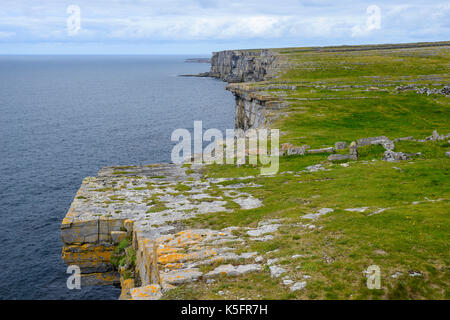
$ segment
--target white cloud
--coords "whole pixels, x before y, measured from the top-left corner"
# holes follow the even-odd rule
[[[42,0],[37,5],[35,0],[1,0],[0,17],[0,38],[2,42],[11,41],[38,42],[43,41],[66,42],[110,42],[126,44],[135,41],[135,43],[164,41],[169,42],[192,41],[221,41],[245,43],[250,47],[273,40],[280,42],[318,43],[366,41],[383,42],[388,34],[390,41],[421,41],[427,37],[431,40],[448,38],[450,25],[450,5],[445,1],[428,2],[416,0],[403,0],[394,4],[387,0],[379,0],[375,2],[367,0],[354,1],[346,0],[338,1],[332,0],[189,0],[74,0],[69,2],[57,0]],[[68,15],[65,10],[69,4],[77,4],[81,9],[81,30],[75,36],[69,37],[66,32]],[[379,28],[373,28],[367,25],[367,8],[374,3],[381,8],[382,23]]]
[[[4,32],[0,31],[0,38],[7,38],[15,36],[17,34],[14,32]]]

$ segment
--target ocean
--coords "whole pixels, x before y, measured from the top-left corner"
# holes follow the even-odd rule
[[[117,299],[121,290],[112,286],[84,287],[80,290],[69,290],[66,286],[66,267],[61,258],[60,225],[84,177],[95,176],[102,167],[114,165],[133,165],[169,162],[171,150],[175,143],[170,140],[172,131],[178,128],[192,129],[194,120],[203,120],[203,128],[217,128],[221,130],[234,127],[234,100],[232,94],[225,90],[225,83],[210,78],[180,77],[176,75],[209,71],[209,63],[184,63],[185,56],[0,56],[0,178],[0,299]]]

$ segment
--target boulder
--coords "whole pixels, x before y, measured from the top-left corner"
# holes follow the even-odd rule
[[[336,142],[335,145],[335,149],[338,150],[342,150],[347,148],[347,143],[345,142]]]

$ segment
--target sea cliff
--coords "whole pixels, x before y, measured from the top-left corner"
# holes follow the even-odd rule
[[[440,43],[221,51],[212,55],[209,76],[229,82],[227,88],[235,97],[235,127],[241,129],[272,127],[281,129],[281,150],[280,173],[267,177],[258,176],[258,167],[247,165],[237,167],[230,165],[161,164],[103,168],[97,177],[85,178],[62,224],[63,258],[66,263],[80,265],[83,275],[83,284],[121,284],[121,299],[199,298],[267,299],[443,298],[448,287],[445,268],[448,263],[448,206],[449,196],[446,182],[449,162],[449,82],[448,67],[450,42]],[[383,287],[372,292],[365,287],[367,267],[372,264],[379,266],[383,273]]]

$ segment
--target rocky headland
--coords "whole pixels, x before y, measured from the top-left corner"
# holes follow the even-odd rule
[[[372,298],[445,297],[448,257],[439,253],[448,249],[448,233],[438,231],[448,227],[449,114],[449,42],[415,44],[247,50],[234,50],[212,53],[210,72],[201,75],[220,79],[229,83],[226,88],[235,96],[235,129],[279,128],[282,132],[281,171],[273,177],[260,177],[253,166],[151,164],[144,166],[117,166],[101,169],[97,177],[85,178],[61,226],[63,246],[62,258],[68,265],[80,265],[83,285],[122,285],[121,299],[205,298]],[[382,291],[368,292],[364,285],[365,269],[369,264],[381,265],[386,277]],[[347,270],[340,280],[335,275],[342,270]],[[412,254],[412,248],[428,254]],[[236,277],[240,277],[243,287],[235,282]],[[419,243],[410,237],[418,234]]]

